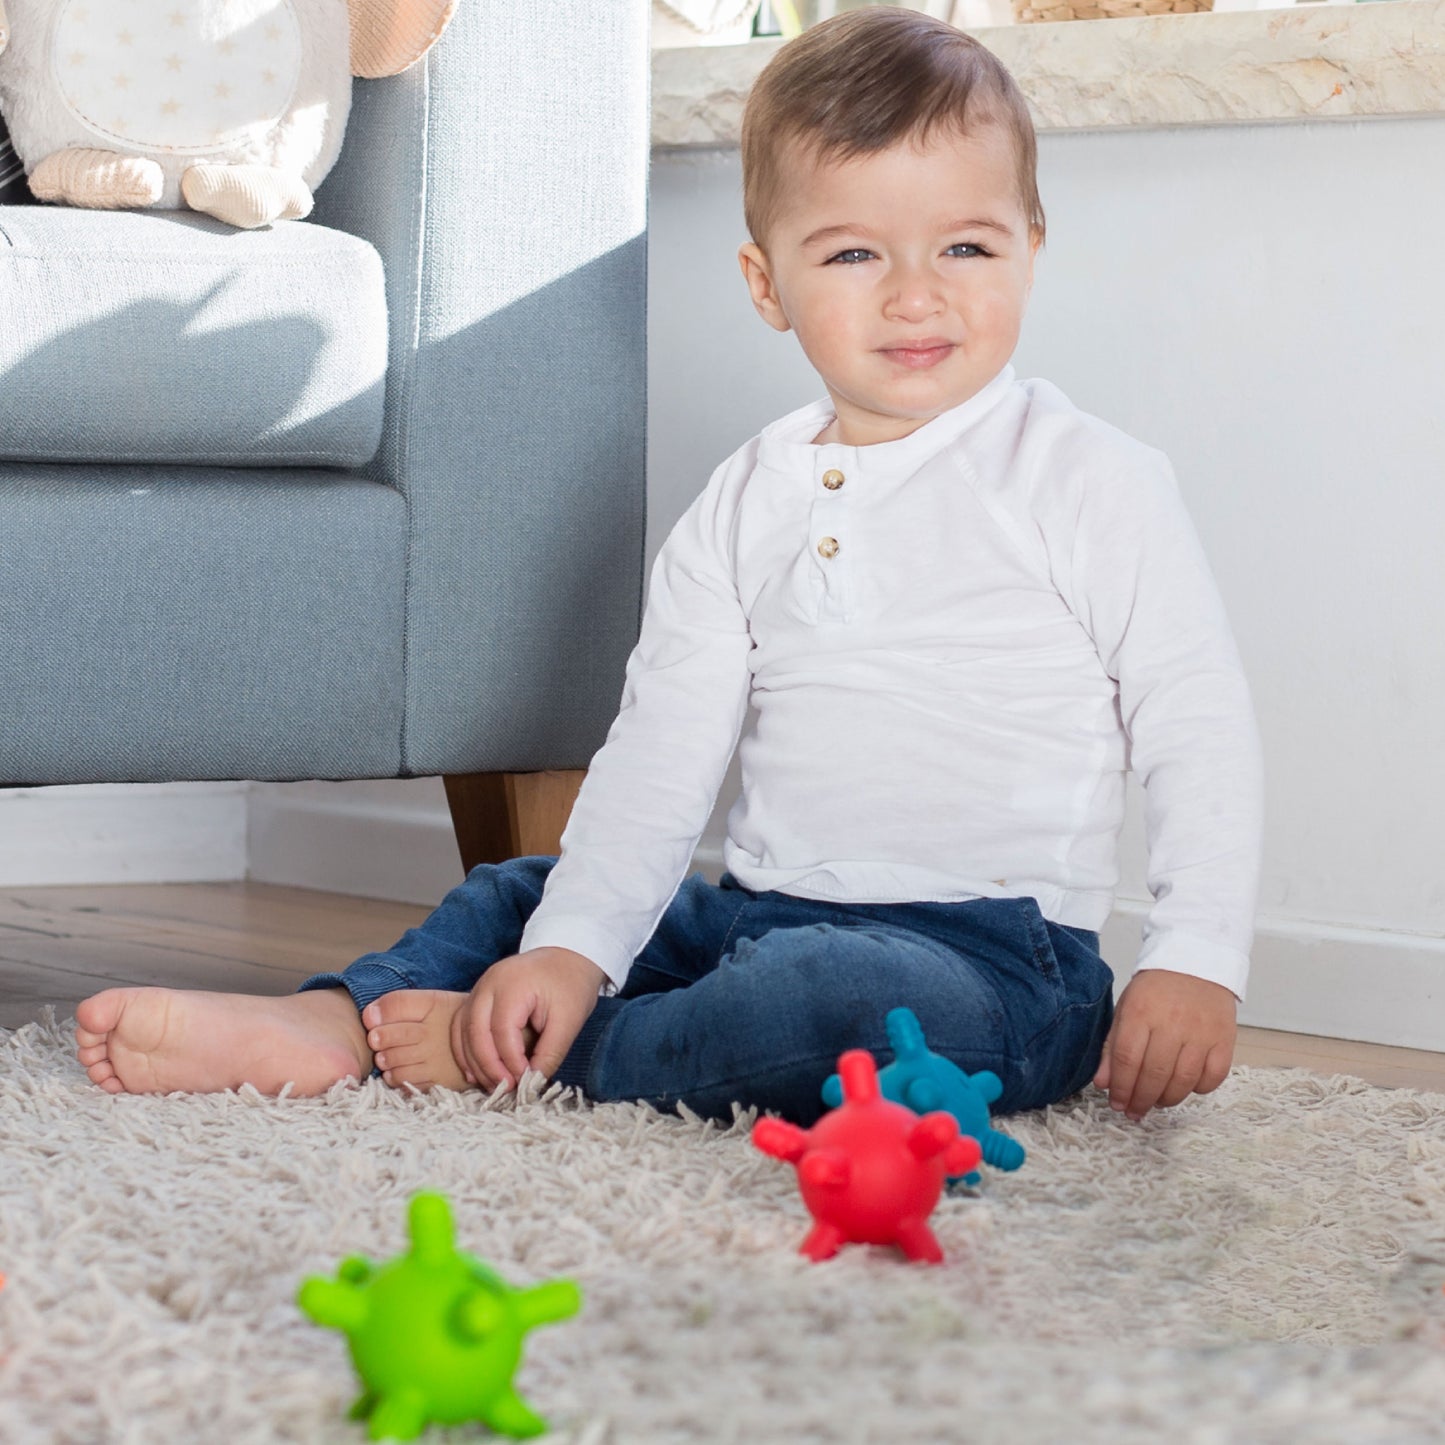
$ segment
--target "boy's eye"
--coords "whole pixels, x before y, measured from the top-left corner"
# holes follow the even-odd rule
[[[961,255],[961,259],[968,257],[962,253],[971,253],[981,256],[986,256],[991,254],[982,247],[973,243],[956,243],[950,246],[945,254],[952,255]]]
[[[837,262],[847,265],[852,265],[872,257],[873,253],[865,249],[859,248],[850,248],[830,256],[825,264],[830,264]]]

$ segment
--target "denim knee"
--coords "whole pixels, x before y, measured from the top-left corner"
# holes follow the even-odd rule
[[[403,989],[469,990],[490,964],[517,951],[525,926],[540,900],[547,877],[557,860],[550,856],[533,856],[475,867],[418,926],[408,929],[390,949],[364,955],[341,974],[327,973],[311,977],[301,985],[301,990],[345,986],[360,1007],[387,992]]]
[[[742,940],[720,967],[740,1020],[749,1019],[759,1039],[769,1038],[778,1054],[815,1063],[831,1074],[842,1051],[865,1048],[885,1064],[892,1059],[885,1023],[888,1012],[901,1005],[915,1010],[937,1051],[968,1060],[971,1069],[1000,1067],[1006,1051],[1004,1009],[998,995],[983,978],[935,940],[894,928],[817,922]]]

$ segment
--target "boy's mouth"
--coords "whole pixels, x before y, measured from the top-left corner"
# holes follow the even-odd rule
[[[923,341],[898,347],[880,348],[880,354],[886,359],[909,369],[926,369],[939,363],[955,349],[953,343],[929,338]]]

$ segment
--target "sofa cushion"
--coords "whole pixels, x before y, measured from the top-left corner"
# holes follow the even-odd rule
[[[387,317],[381,259],[368,242],[304,221],[244,232],[191,212],[104,212],[30,205],[0,208],[0,458],[26,461],[191,463],[232,466],[358,467],[370,459],[380,442],[387,351]]]
[[[336,470],[9,464],[0,471],[0,784],[220,778],[272,779],[393,776],[400,770],[404,699],[404,612],[408,508],[397,490]]]

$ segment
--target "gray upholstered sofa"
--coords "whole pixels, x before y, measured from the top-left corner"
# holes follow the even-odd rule
[[[503,776],[584,768],[614,713],[639,614],[644,517],[645,189],[648,149],[646,0],[461,0],[451,28],[420,66],[393,79],[357,83],[344,150],[309,219],[245,233],[188,212],[98,213],[35,205],[0,206],[0,783],[35,785],[97,781]]]

